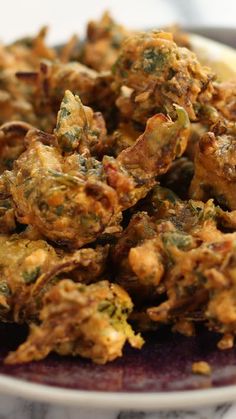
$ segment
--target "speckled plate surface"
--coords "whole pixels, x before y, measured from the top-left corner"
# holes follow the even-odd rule
[[[22,396],[28,398],[54,402],[62,404],[107,408],[158,409],[167,409],[217,403],[236,400],[236,347],[226,351],[219,351],[216,346],[218,336],[203,329],[199,330],[196,337],[187,338],[177,334],[173,335],[166,328],[147,338],[147,342],[141,351],[136,350],[126,347],[122,358],[103,366],[94,365],[90,361],[79,358],[61,357],[52,354],[45,360],[17,366],[6,366],[3,362],[4,357],[9,350],[14,350],[24,339],[26,335],[26,328],[12,325],[0,325],[0,392]],[[192,38],[195,48],[207,56],[211,54],[218,67],[220,59],[227,64],[227,71],[236,72],[236,52],[232,49],[219,44],[194,35]],[[209,362],[212,368],[212,376],[193,375],[191,371],[192,362],[203,360]],[[236,40],[236,30],[232,31],[232,37]]]

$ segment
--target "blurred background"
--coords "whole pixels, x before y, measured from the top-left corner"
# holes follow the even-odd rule
[[[103,11],[109,9],[116,20],[132,28],[137,28],[160,27],[167,24],[178,23],[184,26],[192,26],[231,27],[236,28],[236,4],[235,0],[148,0],[141,1],[137,0],[37,0],[1,0],[3,4],[1,10],[0,40],[4,42],[10,42],[21,36],[35,33],[39,27],[46,24],[50,26],[49,40],[50,44],[63,42],[66,38],[75,33],[83,35],[87,21],[91,19],[95,19],[99,18]]]

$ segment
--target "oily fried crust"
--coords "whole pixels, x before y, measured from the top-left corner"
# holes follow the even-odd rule
[[[127,38],[124,42],[119,56],[114,66],[114,82],[113,86],[114,90],[119,92],[119,96],[116,103],[123,115],[134,120],[142,123],[146,122],[147,118],[156,113],[157,111],[173,115],[174,111],[173,103],[175,103],[184,108],[192,121],[197,119],[196,109],[202,104],[212,99],[213,89],[212,81],[214,76],[210,69],[202,66],[198,61],[196,55],[185,48],[178,47],[174,41],[171,33],[154,31],[152,32],[138,33]]]
[[[26,342],[21,345],[16,352],[10,353],[5,362],[9,364],[14,364],[27,362],[44,358],[50,351],[55,351],[62,355],[79,355],[91,359],[97,363],[103,364],[116,358],[122,355],[122,349],[127,339],[133,347],[140,348],[142,345],[142,339],[139,335],[135,335],[128,323],[126,322],[127,316],[132,308],[132,304],[128,294],[117,285],[104,281],[88,286],[76,284],[69,280],[64,280],[55,286],[45,295],[43,307],[40,314],[41,326],[31,326],[31,332]]]
[[[174,159],[182,154],[186,148],[189,131],[189,122],[188,117],[184,109],[177,107],[178,118],[175,122],[161,114],[155,115],[148,121],[144,133],[140,135],[132,146],[122,151],[116,159],[105,155],[102,162],[89,157],[91,144],[102,142],[102,129],[98,129],[99,123],[90,109],[83,106],[79,98],[68,91],[65,95],[58,117],[58,121],[54,136],[38,130],[30,130],[25,139],[28,149],[15,161],[13,171],[9,174],[10,184],[10,189],[15,207],[15,212],[18,222],[36,227],[42,235],[58,244],[78,248],[97,239],[106,229],[117,224],[120,219],[120,212],[131,207],[142,198],[146,196],[148,192],[156,182],[156,176],[166,172]],[[95,123],[97,127],[97,136],[91,134]],[[77,148],[80,154],[74,153]]]
[[[190,190],[190,195],[195,199],[205,200],[209,198],[215,198],[217,202],[225,208],[233,210],[236,210],[235,192],[234,188],[236,175],[235,170],[235,149],[236,145],[235,141],[236,129],[235,123],[227,123],[220,121],[213,126],[211,131],[206,133],[200,138],[195,157],[195,171]]]
[[[98,71],[103,71],[110,70],[115,62],[118,56],[122,43],[126,36],[130,34],[128,30],[114,21],[108,12],[105,12],[100,20],[101,21],[90,21],[87,26],[87,36],[82,50],[81,59],[84,64]]]
[[[70,275],[74,282],[79,282],[88,283],[96,281],[104,272],[106,268],[106,261],[108,253],[108,246],[103,247],[99,246],[94,249],[90,248],[78,250],[74,252],[56,252],[55,249],[44,240],[34,240],[27,238],[27,234],[23,235],[10,235],[0,235],[1,250],[0,255],[1,273],[0,288],[1,300],[0,316],[2,321],[13,321],[17,322],[28,321],[36,317],[40,308],[42,299],[44,295],[50,288],[55,283],[60,280],[62,274]]]
[[[12,122],[7,122],[0,126],[0,173],[2,173],[6,170],[12,170],[14,161],[25,151],[25,146],[24,139],[28,131],[33,128],[30,124],[20,121],[10,121]]]
[[[224,118],[228,119],[230,121],[235,121],[236,123],[236,80],[231,80],[233,81],[229,81],[220,83],[215,83],[214,88],[214,93],[212,101],[216,109],[222,114]]]

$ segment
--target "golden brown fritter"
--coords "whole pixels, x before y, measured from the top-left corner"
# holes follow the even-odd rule
[[[135,269],[132,269],[129,258],[130,250],[136,249],[138,245],[146,240],[152,239],[156,234],[155,224],[146,212],[138,212],[133,215],[128,226],[119,238],[116,244],[112,249],[111,254],[112,266],[114,266],[115,279],[132,297],[136,303],[143,303],[146,299],[150,300],[154,296],[155,298],[155,290],[156,286],[155,279],[152,283],[139,280],[139,275],[136,275]],[[150,260],[145,264],[144,260],[145,256],[140,259],[141,267],[148,264]],[[147,271],[151,271],[149,267]]]
[[[236,80],[231,80],[233,81],[229,81],[220,83],[215,83],[214,86],[214,90],[213,103],[216,108],[223,116],[225,118],[229,120],[234,121],[236,122]]]
[[[214,205],[212,199],[204,203],[202,201],[186,200],[182,200],[172,191],[157,185],[153,190],[150,198],[153,208],[152,213],[153,217],[156,222],[171,222],[175,227],[177,229],[195,236],[204,233],[205,228],[207,227],[207,235],[213,228],[213,234],[216,234],[216,227],[218,220],[218,218],[223,217],[223,211]],[[230,225],[230,220],[228,222]]]
[[[131,147],[121,152],[116,159],[106,156],[100,162],[92,158],[87,158],[79,154],[63,157],[59,149],[55,145],[54,137],[35,130],[30,131],[27,135],[28,148],[17,160],[14,165],[14,170],[8,174],[10,181],[11,192],[16,209],[16,216],[20,223],[34,225],[45,237],[58,243],[76,247],[80,247],[96,239],[106,228],[115,224],[120,220],[120,212],[132,206],[140,199],[144,197],[156,182],[156,176],[166,172],[175,157],[180,156],[185,149],[189,131],[187,115],[183,109],[177,108],[178,120],[174,122],[162,115],[157,115],[150,119],[144,132]],[[77,134],[79,144],[84,127],[80,126],[81,130]],[[64,117],[70,123],[74,123],[69,114]],[[76,104],[81,107],[80,102],[75,99]],[[62,116],[59,112],[59,122]],[[48,144],[43,143],[47,140]]]
[[[60,62],[63,63],[67,63],[73,61],[77,61],[78,57],[79,56],[81,47],[79,38],[77,34],[75,34],[71,36],[67,42],[57,49],[58,54]]]
[[[59,145],[63,153],[71,153],[76,151],[80,154],[87,157],[96,154],[100,154],[100,149],[103,149],[103,145],[106,141],[106,129],[105,122],[101,113],[97,112],[96,113],[90,108],[83,105],[79,97],[80,96],[74,96],[68,89],[65,93],[58,115],[56,128],[54,132],[57,138]]]
[[[7,233],[11,233],[15,232],[16,226],[16,221],[14,205],[11,195],[10,190],[10,186],[8,177],[4,175],[7,172],[5,172],[1,175],[0,180],[0,233],[6,234]]]
[[[152,32],[139,33],[128,38],[124,42],[119,56],[114,66],[114,80],[113,89],[119,93],[116,103],[122,114],[129,118],[142,123],[146,122],[147,118],[158,112],[168,113],[173,116],[175,112],[173,105],[175,103],[185,108],[191,120],[196,120],[199,107],[203,104],[211,99],[213,91],[212,80],[214,76],[210,69],[202,66],[198,61],[196,55],[185,48],[181,48],[176,45],[171,34],[163,32],[154,31]]]
[[[173,330],[189,335],[194,333],[193,322],[205,322],[210,329],[221,333],[225,335],[218,345],[222,349],[232,345],[235,332],[235,323],[234,276],[236,255],[235,250],[236,233],[224,233],[218,229],[224,217],[223,211],[210,201],[205,204],[199,201],[181,201],[167,190],[157,187],[153,195],[154,215],[149,216],[145,213],[136,214],[113,250],[113,257],[116,264],[117,280],[135,297],[135,301],[151,304],[153,298],[156,298],[156,307],[151,307],[147,309],[150,319],[159,323],[169,323],[173,325]],[[235,231],[235,217],[228,217],[228,229],[232,220],[231,228]],[[158,304],[158,295],[160,295],[162,302]]]
[[[20,84],[15,76],[15,70],[6,68],[0,72],[0,124],[8,123],[11,121],[22,121],[34,124],[36,123],[36,118],[32,104],[30,102],[30,89],[28,86],[24,86]]]
[[[134,348],[140,348],[144,342],[139,335],[135,335],[131,327],[127,322],[127,318],[132,309],[132,303],[127,293],[118,286],[107,281],[103,281],[88,286],[76,284],[69,280],[63,280],[55,286],[45,295],[43,307],[40,314],[41,326],[32,325],[30,334],[26,342],[21,345],[16,352],[10,353],[6,359],[6,363],[12,364],[21,363],[42,359],[48,355],[52,350],[62,355],[80,355],[84,357],[92,359],[95,363],[103,364],[116,358],[122,355],[122,349],[127,340]]]
[[[21,81],[22,85],[29,86],[31,90],[29,97],[29,101],[36,117],[36,127],[51,132],[55,126],[57,113],[66,90],[70,90],[75,94],[79,95],[83,103],[86,105],[93,103],[96,83],[97,73],[91,69],[77,62],[62,63],[57,61],[52,62],[48,61],[42,61],[38,70],[38,67],[36,71],[24,72],[20,71],[16,73],[17,79]]]
[[[0,173],[4,172],[4,170],[11,170],[13,166],[14,161],[20,156],[25,149],[25,145],[24,140],[26,134],[29,130],[33,128],[30,124],[24,122],[18,121],[11,121],[13,122],[8,122],[0,126]]]
[[[26,233],[19,235],[0,235],[0,264],[1,268],[0,291],[0,315],[1,321],[14,321],[16,322],[29,321],[37,315],[40,308],[43,296],[48,289],[55,283],[60,280],[60,274],[65,273],[70,274],[75,282],[80,282],[87,283],[95,281],[102,275],[105,270],[105,264],[108,252],[108,246],[103,247],[99,246],[94,249],[83,249],[69,253],[55,249],[44,240],[31,240]]]
[[[35,37],[26,37],[18,40],[9,45],[5,46],[1,45],[0,50],[0,65],[1,69],[11,69],[15,71],[24,71],[29,70],[34,68],[39,64],[42,59],[55,60],[57,55],[56,52],[53,48],[49,48],[45,43],[45,39],[47,35],[48,28],[43,26]]]
[[[42,59],[55,60],[57,56],[57,54],[55,50],[46,46],[45,41],[45,37],[48,29],[45,27],[40,30],[37,36],[33,38],[31,37],[21,39],[6,47],[0,46],[0,66],[1,70],[0,79],[0,121],[2,124],[10,121],[21,120],[32,124],[37,125],[37,119],[34,110],[34,105],[30,99],[32,94],[31,87],[21,84],[16,77],[16,72],[22,72],[31,75],[31,80]]]
[[[235,303],[234,296],[235,292],[234,288],[235,266],[235,241],[236,237],[235,233],[227,234],[217,233],[210,242],[206,240],[199,246],[189,250],[178,249],[174,247],[170,248],[172,263],[168,273],[165,277],[165,286],[167,293],[168,299],[158,306],[147,309],[151,319],[160,322],[178,323],[183,321],[204,321],[208,326],[212,330],[225,334],[225,333],[235,335]]]
[[[173,123],[170,118],[166,117],[162,114],[157,114],[148,120],[145,131],[136,141],[132,146],[122,151],[118,156],[116,160],[105,156],[103,160],[109,184],[113,186],[117,191],[121,205],[125,209],[131,207],[139,200],[144,197],[151,188],[156,183],[155,178],[165,173],[169,168],[172,162],[176,157],[180,157],[185,151],[189,135],[189,120],[186,112],[181,108],[176,105],[176,111],[179,118]],[[136,185],[136,187],[130,186],[130,190],[129,194],[123,189],[124,177],[120,175],[124,168],[126,172],[126,179],[128,173]]]
[[[128,226],[124,231],[116,244],[112,250],[112,261],[115,267],[116,276],[115,274],[116,281],[126,289],[138,304],[149,303],[165,291],[165,286],[163,289],[163,279],[170,262],[169,247],[174,246],[182,248],[191,248],[196,246],[199,240],[204,240],[211,235],[211,237],[215,235],[216,229],[216,223],[214,220],[216,210],[212,202],[205,204],[199,202],[179,200],[172,192],[157,186],[152,198],[153,202],[153,208],[150,216],[145,212],[138,212],[134,214]]]
[[[105,12],[102,17],[99,21],[92,21],[88,23],[87,30],[87,38],[84,45],[82,53],[82,62],[86,65],[98,71],[110,70],[117,58],[121,47],[122,42],[124,39],[130,32],[125,28],[114,21],[108,12]]]
[[[40,143],[40,134],[35,131],[31,131],[28,138],[31,142],[26,150],[15,163],[13,172],[8,174],[11,178],[11,191],[16,209],[16,215],[20,223],[33,225],[46,237],[58,243],[71,245],[79,247],[93,240],[111,223],[113,218],[119,210],[116,193],[103,179],[102,170],[102,164],[93,159],[88,160],[79,155],[72,156],[73,161],[65,161],[57,148]]]
[[[209,198],[215,198],[217,202],[225,208],[236,210],[235,189],[235,168],[236,162],[235,158],[236,152],[236,128],[235,123],[229,123],[219,122],[212,127],[212,131],[208,132],[202,136],[196,149],[195,162],[194,161],[195,170],[194,177],[191,184],[190,190],[190,194],[193,199],[203,200],[203,201]]]

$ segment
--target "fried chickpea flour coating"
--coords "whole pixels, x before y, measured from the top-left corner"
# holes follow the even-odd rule
[[[188,116],[182,108],[177,108],[178,117],[177,121],[173,122],[162,114],[155,115],[148,121],[144,133],[140,135],[134,144],[120,153],[116,159],[109,156],[104,156],[101,162],[91,157],[87,157],[90,145],[94,141],[103,141],[99,136],[99,125],[96,129],[97,120],[92,115],[92,110],[83,106],[78,97],[67,91],[63,100],[54,137],[36,130],[29,131],[26,137],[27,149],[15,162],[13,171],[8,173],[11,193],[16,211],[16,216],[19,222],[33,226],[39,230],[42,235],[56,243],[78,248],[93,241],[109,227],[115,225],[120,221],[121,211],[133,206],[139,199],[144,198],[156,182],[156,176],[167,171],[173,159],[183,153],[186,147],[189,129]],[[70,152],[65,155],[65,150]]]
[[[122,354],[122,348],[126,340],[134,347],[141,348],[143,343],[142,339],[139,335],[135,335],[126,320],[129,313],[132,309],[132,304],[128,294],[117,285],[104,280],[95,284],[87,286],[80,284],[76,284],[69,280],[62,280],[59,284],[52,288],[45,298],[43,308],[40,314],[41,326],[31,325],[31,332],[27,341],[21,345],[15,353],[9,354],[6,360],[7,363],[27,362],[44,358],[47,354],[53,350],[62,355],[80,355],[87,358],[91,358],[94,362],[103,364],[114,359]]]
[[[116,103],[121,112],[125,117],[130,118],[138,122],[143,123],[152,115],[157,112],[162,112],[173,115],[174,110],[173,103],[184,107],[192,121],[196,120],[199,107],[206,102],[210,101],[213,93],[213,89],[212,80],[214,75],[209,68],[201,66],[195,54],[186,48],[178,47],[174,41],[172,34],[159,31],[139,33],[129,37],[125,40],[119,56],[113,67],[114,81],[114,87],[119,93]]]
[[[24,38],[0,49],[0,323],[28,324],[28,337],[15,351],[8,354],[4,362],[11,364],[23,363],[44,359],[50,352],[88,358],[97,363],[104,364],[121,356],[126,343],[139,350],[145,343],[139,332],[152,332],[158,337],[158,328],[168,325],[174,333],[182,333],[187,337],[198,333],[198,323],[220,335],[218,346],[221,350],[233,347],[236,333],[236,206],[235,155],[236,147],[235,108],[235,79],[220,83],[211,69],[202,65],[192,49],[188,35],[176,27],[146,32],[131,31],[117,23],[106,12],[100,20],[88,23],[86,40],[80,43],[74,35],[63,48],[48,48],[45,41],[46,27],[34,37]],[[211,366],[201,361],[192,365],[192,373],[211,374]]]

